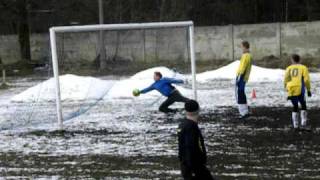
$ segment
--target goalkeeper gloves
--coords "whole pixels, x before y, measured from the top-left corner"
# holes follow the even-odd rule
[[[139,96],[141,93],[139,89],[134,89],[132,93],[133,93],[133,96]]]

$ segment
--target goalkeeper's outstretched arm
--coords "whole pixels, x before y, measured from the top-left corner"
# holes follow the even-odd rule
[[[142,90],[140,90],[140,93],[143,94],[147,93],[155,89],[153,85],[150,86]]]
[[[183,84],[184,82],[184,81],[180,79],[168,78],[164,78],[168,83],[177,84]]]

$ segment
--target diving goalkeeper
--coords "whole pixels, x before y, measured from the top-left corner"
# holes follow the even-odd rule
[[[167,99],[160,105],[159,110],[160,111],[165,113],[169,113],[176,112],[176,110],[169,108],[169,106],[176,102],[185,102],[189,101],[189,99],[183,96],[172,84],[181,84],[185,82],[183,80],[170,78],[162,77],[162,74],[159,72],[154,72],[154,76],[153,77],[155,82],[148,87],[142,90],[138,90],[135,92],[134,90],[134,95],[136,96],[147,93],[153,90],[156,90],[162,94],[162,95],[167,97]]]

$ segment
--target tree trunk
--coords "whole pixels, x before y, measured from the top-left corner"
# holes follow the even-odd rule
[[[306,0],[306,7],[307,11],[306,9],[307,13],[307,21],[311,21],[312,20],[311,16],[312,18],[312,8],[310,2],[310,0]]]
[[[285,0],[285,22],[288,22],[288,18],[289,14],[288,15],[289,11],[289,4],[288,0]]]
[[[161,0],[160,3],[160,9],[159,20],[160,22],[165,21],[165,14],[166,0]]]
[[[101,30],[99,32],[99,54],[100,66],[100,70],[102,70],[106,68],[107,67],[105,46],[104,37],[104,32],[105,31]],[[98,0],[99,12],[99,24],[104,24],[104,11],[103,0]]]
[[[23,63],[26,63],[31,60],[30,40],[30,33],[28,17],[28,10],[27,8],[28,4],[27,0],[19,0],[18,3],[19,14],[18,31],[18,35],[20,47],[21,59]]]

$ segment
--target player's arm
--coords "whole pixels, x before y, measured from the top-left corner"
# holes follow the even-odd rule
[[[306,69],[303,71],[303,77],[306,88],[308,92],[308,96],[311,96],[311,86],[310,77],[309,73],[308,68],[304,68]]]
[[[290,70],[288,67],[285,72],[284,83],[284,87],[286,88],[287,87],[287,83],[289,82],[291,78],[290,77]]]
[[[155,89],[154,86],[154,84],[152,84],[152,85],[140,91],[141,94],[144,94],[149,92]]]
[[[184,83],[184,81],[180,79],[169,78],[165,78],[165,80],[169,83],[176,84],[180,84]]]
[[[249,58],[250,58],[248,54],[243,54],[245,55],[242,55],[240,62],[239,68],[237,74],[237,78],[240,79],[242,78],[243,80],[244,76],[244,75],[248,66],[249,62]]]

